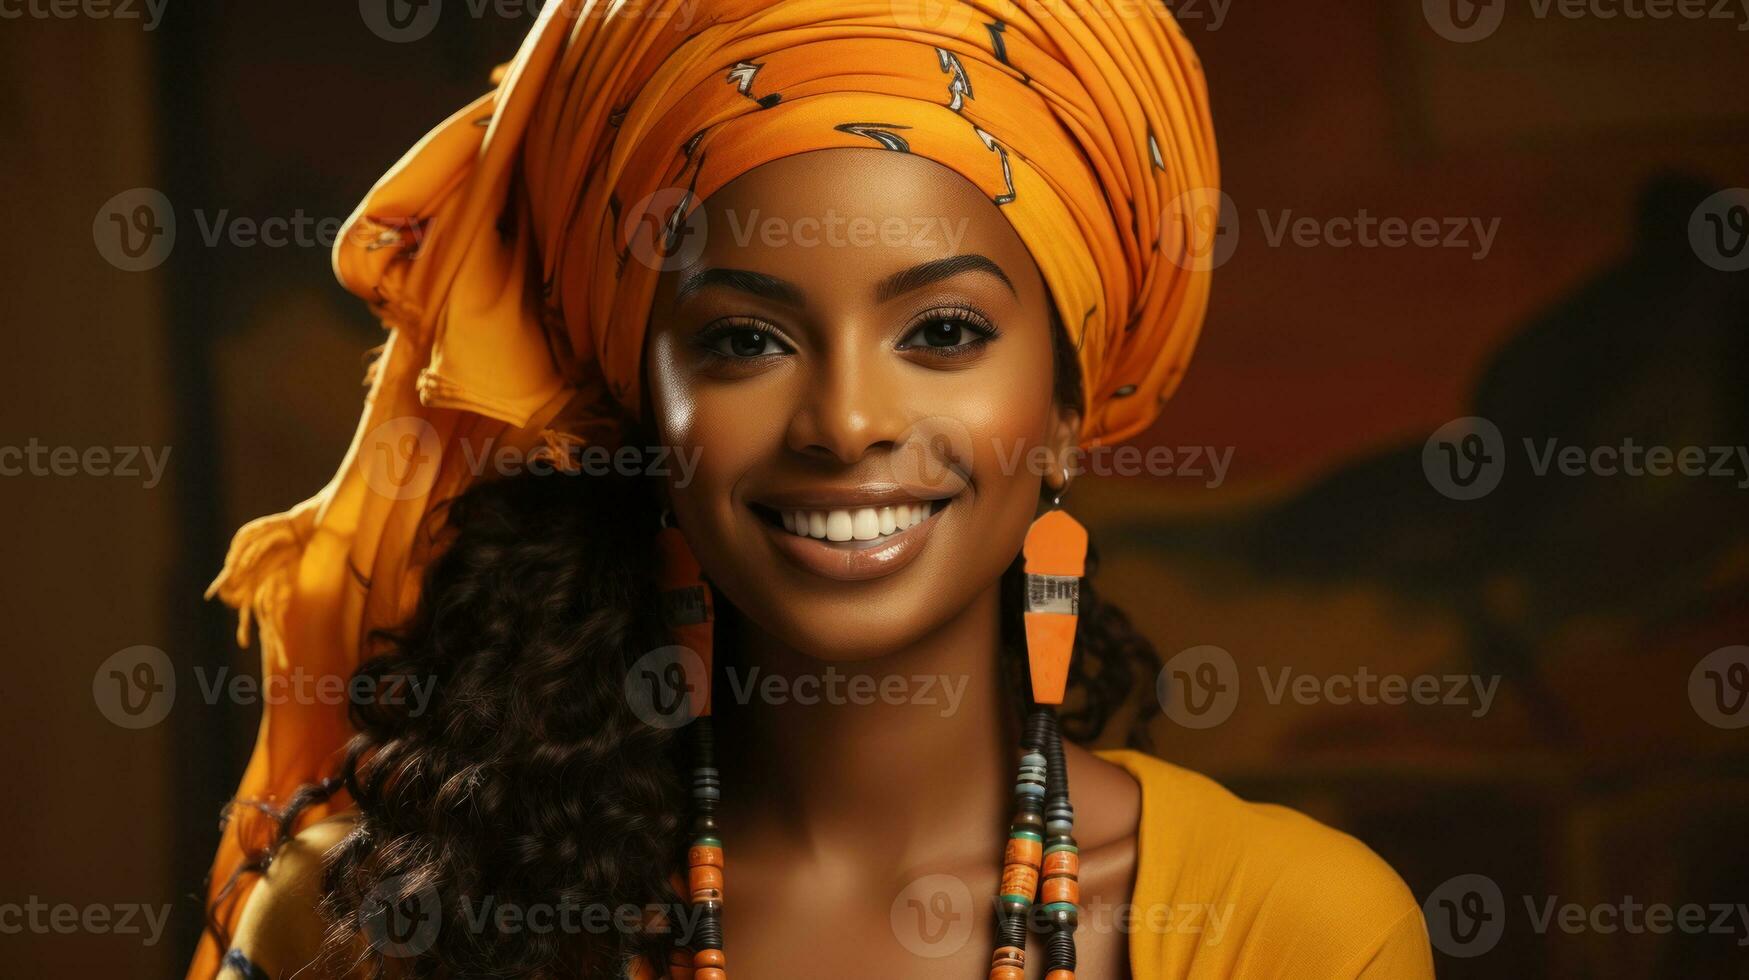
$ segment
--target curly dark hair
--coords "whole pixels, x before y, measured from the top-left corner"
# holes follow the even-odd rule
[[[237,874],[262,870],[311,804],[348,795],[359,816],[352,832],[326,856],[321,913],[329,928],[323,954],[336,974],[365,967],[372,976],[622,978],[633,956],[663,965],[685,936],[663,929],[479,929],[485,895],[501,907],[560,909],[680,909],[669,875],[685,865],[687,794],[682,782],[685,739],[640,720],[624,693],[625,673],[643,653],[667,642],[656,585],[657,494],[643,480],[625,476],[573,477],[554,471],[480,483],[449,503],[442,516],[446,547],[428,567],[415,613],[401,628],[372,635],[370,656],[356,671],[384,692],[411,678],[436,682],[429,702],[383,697],[351,706],[356,733],[334,778],[303,790],[281,810],[269,809],[280,837]],[[1085,582],[1062,728],[1070,739],[1094,740],[1160,664],[1153,646]],[[1017,721],[1029,704],[1021,615],[1022,575],[1018,558],[1004,576],[1002,598],[1003,671]],[[408,901],[435,905],[438,927],[415,956],[384,956],[381,919]],[[1125,740],[1136,744],[1155,705],[1146,696]],[[1061,397],[1080,398],[1071,348]]]

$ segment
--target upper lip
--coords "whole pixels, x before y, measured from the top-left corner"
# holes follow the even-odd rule
[[[914,487],[896,483],[867,483],[846,487],[818,486],[761,494],[753,503],[781,510],[824,510],[887,506],[948,499],[956,495],[963,486]]]

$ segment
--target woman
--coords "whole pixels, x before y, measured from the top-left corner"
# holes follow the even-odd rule
[[[1078,447],[1131,435],[1150,424],[1182,370],[1207,303],[1206,228],[1195,223],[1217,177],[1200,67],[1163,7],[1148,3],[663,0],[651,4],[552,2],[494,92],[438,128],[371,192],[335,253],[338,273],[391,327],[356,443],[337,479],[311,502],[243,530],[215,589],[262,623],[267,670],[355,674],[351,721],[324,705],[276,705],[264,726],[214,871],[214,931],[190,975],[722,977],[1429,977],[1432,969],[1418,907],[1394,873],[1361,844],[1287,810],[1241,802],[1207,780],[1136,752],[1088,752],[1059,734],[1091,738],[1159,666],[1149,645],[1085,586],[1086,538],[1063,508]]]

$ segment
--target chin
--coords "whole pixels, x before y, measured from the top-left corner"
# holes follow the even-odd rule
[[[917,589],[866,590],[833,596],[797,594],[785,591],[741,597],[731,596],[747,628],[766,634],[784,646],[811,659],[826,663],[856,663],[882,658],[915,646],[943,623],[960,613],[974,598],[954,596],[924,586]]]

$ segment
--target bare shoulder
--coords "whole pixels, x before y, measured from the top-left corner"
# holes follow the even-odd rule
[[[355,814],[340,814],[310,825],[282,846],[249,894],[230,947],[268,977],[318,976],[308,971],[320,950],[326,926],[319,913],[325,855],[357,826]]]

